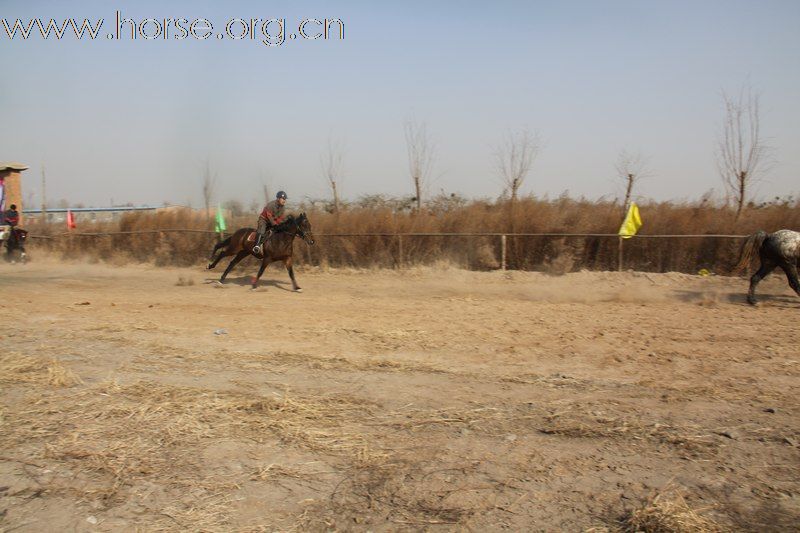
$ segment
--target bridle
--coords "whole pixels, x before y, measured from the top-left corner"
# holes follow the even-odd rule
[[[313,244],[313,239],[311,243],[309,240],[308,233],[303,230],[300,226],[299,218],[293,218],[290,222],[293,226],[284,227],[280,229],[276,229],[276,232],[280,232],[291,233],[293,237],[298,236],[305,241],[309,245]]]
[[[299,219],[295,219],[294,221],[295,227],[295,234],[305,241],[309,245],[313,243],[310,243],[309,241],[307,233],[300,227]]]

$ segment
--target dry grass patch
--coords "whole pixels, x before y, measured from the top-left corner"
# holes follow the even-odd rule
[[[166,493],[174,495],[174,510],[158,510],[159,520],[155,528],[183,526],[206,530],[223,530],[230,523],[231,497],[239,488],[239,484],[215,478],[203,451],[213,443],[232,439],[244,445],[274,442],[292,445],[341,458],[344,463],[359,463],[364,457],[381,456],[379,452],[372,452],[357,424],[371,413],[373,406],[352,398],[337,396],[311,398],[290,394],[263,396],[226,391],[218,392],[188,387],[174,387],[147,381],[123,385],[114,380],[70,392],[34,393],[39,398],[3,412],[4,433],[0,437],[0,447],[64,471],[80,473],[73,484],[48,486],[51,493],[73,494],[77,491],[82,499],[106,506],[131,505],[147,506],[142,486],[156,484]],[[53,379],[63,381],[66,374],[54,365]]]
[[[64,365],[57,358],[53,358],[48,362],[33,357],[22,355],[16,351],[0,356],[0,382],[10,384],[18,384],[31,383],[47,384],[57,387],[69,387],[82,383],[82,379]]]
[[[50,385],[61,387],[71,387],[71,386],[83,383],[80,377],[78,376],[69,369],[63,366],[58,359],[53,359],[48,363],[47,370],[47,380]]]
[[[630,512],[623,522],[622,531],[626,533],[722,533],[728,530],[712,519],[701,514],[710,508],[693,508],[687,503],[683,494],[673,489],[669,489],[664,492],[654,495],[641,507]]]

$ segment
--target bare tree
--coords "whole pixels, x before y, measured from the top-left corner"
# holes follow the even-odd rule
[[[222,207],[230,212],[232,217],[238,217],[244,214],[245,211],[243,203],[239,200],[235,199],[232,199],[227,201],[223,202]]]
[[[642,179],[650,175],[647,158],[643,157],[641,153],[631,153],[623,149],[619,154],[616,165],[616,169],[620,178],[622,179],[625,185],[625,196],[623,206],[623,212],[626,213],[630,205],[635,185]]]
[[[333,139],[329,137],[326,154],[321,157],[321,164],[323,173],[330,185],[332,190],[334,205],[334,213],[340,212],[340,204],[339,191],[337,186],[340,182],[343,172],[343,154],[344,150],[342,141]]]
[[[267,173],[260,169],[259,174],[259,180],[261,184],[264,202],[263,205],[265,205],[273,199],[270,196],[270,189],[271,179],[269,179]]]
[[[47,212],[46,189],[46,178],[45,165],[46,164],[42,163],[41,172],[41,206],[42,220],[47,220]]]
[[[760,133],[759,94],[754,95],[748,86],[740,91],[738,97],[734,98],[723,92],[724,118],[723,127],[718,139],[717,158],[719,172],[728,192],[735,200],[737,207],[735,219],[739,219],[748,195],[755,182],[759,180],[763,171],[768,149]]]
[[[212,175],[210,167],[210,163],[206,160],[202,184],[202,190],[206,214],[207,220],[211,222],[211,215],[210,211],[211,207],[211,203],[216,185],[216,174]]]
[[[249,213],[259,213],[261,208],[261,206],[258,201],[257,199],[253,198],[250,202],[248,208]]]
[[[409,164],[409,170],[414,188],[417,210],[421,210],[422,200],[422,193],[431,171],[434,159],[435,151],[433,144],[427,133],[427,128],[425,123],[418,123],[413,119],[409,119],[404,123],[404,128],[407,147]]]
[[[516,202],[520,188],[524,182],[536,157],[541,149],[541,143],[537,135],[533,134],[526,128],[517,132],[507,132],[502,142],[497,148],[495,154],[497,169],[506,189],[510,194],[512,205]]]

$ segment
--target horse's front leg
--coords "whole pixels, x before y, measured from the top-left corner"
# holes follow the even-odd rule
[[[786,260],[781,266],[785,273],[790,286],[797,294],[800,297],[800,278],[798,275],[798,269],[796,265]]]
[[[252,280],[252,289],[256,289],[259,281],[265,269],[269,262],[266,256],[262,260],[262,262],[257,275]]]
[[[292,283],[293,289],[296,292],[302,292],[302,288],[297,284],[293,269],[293,262],[291,257],[285,259],[284,262]]]

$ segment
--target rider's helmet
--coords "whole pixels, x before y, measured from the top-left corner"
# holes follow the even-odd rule
[[[283,191],[279,191],[276,195],[276,199],[286,199],[288,198],[286,193]]]

